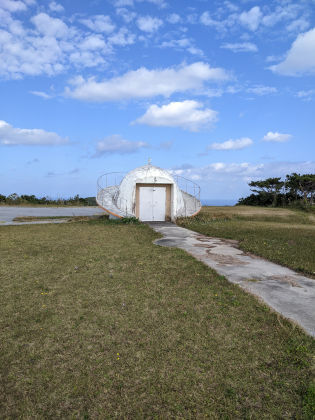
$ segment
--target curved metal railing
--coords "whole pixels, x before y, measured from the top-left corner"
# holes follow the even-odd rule
[[[188,194],[192,196],[200,202],[200,186],[193,181],[176,174],[171,174],[180,189]]]
[[[111,173],[106,173],[100,176],[97,180],[97,185],[98,191],[102,189],[104,189],[110,186],[118,186],[126,174],[128,172],[109,172]]]
[[[179,175],[168,172],[172,177],[178,186],[180,190],[187,194],[195,199],[193,204],[194,208],[194,212],[200,209],[200,186],[192,180],[186,178]],[[97,180],[97,199],[102,196],[101,190],[102,191],[109,187],[116,187],[118,193],[118,188],[120,183],[127,173],[128,172],[111,172],[101,175]],[[116,196],[116,200],[113,196],[113,204],[127,216],[128,215],[127,208],[127,201],[123,198]],[[186,204],[186,199],[185,202],[185,214],[187,213]]]
[[[174,179],[180,189],[190,195],[194,197],[200,202],[200,187],[198,184],[191,180],[176,174],[169,172],[169,173]],[[97,183],[98,193],[102,189],[104,189],[110,186],[118,186],[121,182],[124,177],[128,172],[109,172],[111,173],[106,173],[102,175],[98,178]]]
[[[116,187],[118,193],[118,187],[122,180],[126,174],[126,172],[109,172],[111,173],[106,173],[100,176],[97,180],[97,193],[96,200],[103,208],[104,204],[103,202],[104,198],[103,194],[107,187]],[[112,201],[109,210],[118,210],[123,216],[128,217],[127,202],[124,198],[119,197],[115,194],[111,197]]]

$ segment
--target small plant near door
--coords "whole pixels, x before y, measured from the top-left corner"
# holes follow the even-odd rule
[[[125,217],[117,221],[121,222],[119,223],[128,224],[141,224],[141,222],[138,218],[134,217]]]

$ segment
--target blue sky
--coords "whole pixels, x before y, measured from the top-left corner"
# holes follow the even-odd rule
[[[0,194],[19,193],[65,197],[79,193],[83,196],[95,195],[97,177],[105,172],[126,171],[147,163],[149,156],[154,164],[200,183],[203,199],[236,199],[249,193],[248,181],[271,176],[282,176],[290,172],[314,173],[315,107],[315,0],[268,0],[211,1],[201,0],[79,0],[73,1],[0,0]]]

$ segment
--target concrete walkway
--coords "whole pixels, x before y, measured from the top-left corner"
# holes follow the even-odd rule
[[[37,217],[66,216],[88,216],[104,214],[105,212],[98,207],[90,207],[86,206],[78,207],[48,207],[12,206],[0,206],[0,226],[5,225],[37,224],[47,223],[47,221],[25,222],[15,222],[12,220],[16,217],[30,216]],[[53,220],[49,223],[62,223],[62,220]]]
[[[231,282],[237,284],[246,290],[262,299],[265,303],[285,317],[292,320],[298,324],[309,334],[315,337],[315,280],[303,276],[291,270],[251,254],[246,253],[237,248],[237,241],[228,240],[210,237],[177,226],[171,223],[148,223],[151,228],[162,234],[164,238],[153,241],[156,245],[181,248],[225,277]]]

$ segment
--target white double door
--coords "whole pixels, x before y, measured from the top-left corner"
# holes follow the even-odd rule
[[[139,189],[139,216],[140,220],[145,221],[165,221],[166,211],[166,187],[153,186],[143,187],[141,186]]]

